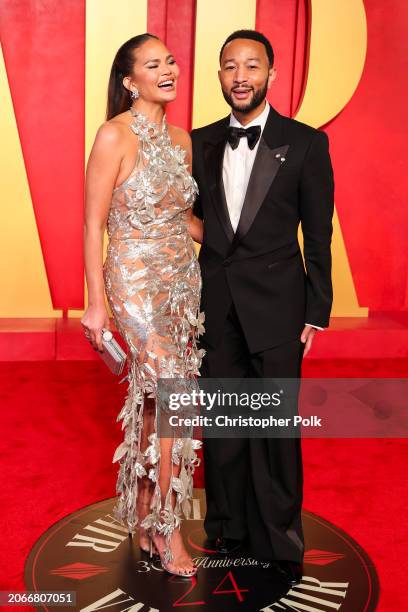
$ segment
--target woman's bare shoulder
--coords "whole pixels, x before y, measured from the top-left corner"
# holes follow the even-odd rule
[[[191,148],[191,138],[189,133],[184,129],[178,126],[167,124],[169,134],[174,144],[178,144],[184,148]]]
[[[122,142],[124,137],[128,135],[130,122],[129,117],[129,113],[126,111],[115,116],[101,124],[97,132],[97,138],[101,141],[105,142],[108,144],[113,144]]]

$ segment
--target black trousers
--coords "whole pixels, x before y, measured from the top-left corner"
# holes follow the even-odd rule
[[[204,525],[207,535],[211,539],[221,536],[240,540],[248,537],[251,551],[258,559],[303,561],[304,541],[301,519],[301,510],[303,491],[303,476],[300,438],[260,438],[208,439],[204,439],[204,462],[207,511]],[[248,377],[285,378],[300,378],[304,346],[300,339],[288,342],[257,354],[250,354],[235,308],[233,305],[227,318],[221,343],[214,349],[202,343],[207,352],[203,360],[201,375],[205,377],[236,378]]]

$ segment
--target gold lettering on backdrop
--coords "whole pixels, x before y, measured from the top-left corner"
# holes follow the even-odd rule
[[[97,129],[103,121],[106,108],[106,94],[110,70],[115,53],[121,44],[137,34],[147,32],[147,0],[138,0],[134,3],[127,0],[86,0],[86,56],[85,65],[86,69],[85,82],[85,161],[87,161]],[[69,310],[69,318],[81,318],[84,311],[76,310]],[[107,241],[107,234],[105,230],[103,252],[103,259],[106,255]],[[87,290],[85,282],[85,294],[84,298],[85,308],[87,305]],[[108,304],[106,304],[109,313],[110,311]]]
[[[329,9],[326,0],[311,0],[311,33],[307,81],[302,101],[295,118],[318,128],[334,118],[347,104],[355,93],[363,71],[367,47],[367,26],[363,0],[331,0]],[[332,244],[333,266],[333,282],[334,298],[332,316],[367,316],[368,308],[359,306],[350,266],[336,209],[333,220],[333,239]],[[299,242],[303,245],[301,233],[299,231]]]
[[[332,0],[328,9],[326,0],[311,0],[311,38],[307,82],[301,105],[295,118],[318,128],[337,115],[351,99],[358,85],[364,65],[367,43],[366,17],[362,0]],[[218,51],[223,41],[235,28],[255,28],[256,3],[229,0],[221,6],[216,0],[198,0],[197,9],[194,78],[193,127],[200,127],[228,114],[229,109],[221,94],[217,75],[218,65]],[[359,306],[339,221],[335,210],[333,222],[333,241],[332,245],[334,297],[332,316],[367,316],[368,308]],[[303,248],[302,232],[299,231],[299,242]],[[273,86],[279,86],[277,80]],[[217,13],[217,20],[212,19]]]
[[[367,44],[367,27],[363,0],[332,0],[329,11],[325,0],[311,0],[311,36],[309,69],[305,91],[296,119],[319,127],[337,115],[351,99],[358,85],[363,70]],[[3,173],[5,201],[15,202],[15,186],[20,184],[22,192],[19,203],[8,207],[0,255],[3,262],[14,260],[13,269],[6,266],[3,276],[3,284],[10,289],[4,293],[10,297],[4,303],[0,316],[37,317],[58,316],[60,311],[53,311],[36,227],[26,178],[22,161],[20,144],[16,137],[17,131],[6,74],[2,63],[0,87],[7,102],[7,113],[2,115],[6,138],[15,146],[14,162],[4,164],[10,171]],[[87,159],[96,129],[103,120],[109,67],[115,51],[124,40],[138,32],[146,31],[147,15],[147,0],[130,3],[126,0],[88,0],[86,5],[86,155]],[[197,0],[193,117],[194,128],[225,115],[228,110],[220,92],[217,78],[218,50],[224,39],[234,28],[255,27],[256,0],[226,0],[221,4],[216,0]],[[333,242],[334,316],[365,316],[368,310],[359,306],[338,218],[335,212]],[[83,311],[69,310],[69,317],[82,317]],[[16,290],[16,269],[18,278],[26,279]],[[21,206],[21,201],[31,205],[30,210]],[[21,240],[21,230],[24,229],[27,240]],[[26,246],[17,254],[16,245]],[[26,299],[21,299],[21,286]]]
[[[63,311],[53,309],[44,262],[21,146],[4,60],[2,52],[0,52],[0,97],[1,101],[0,128],[3,145],[0,149],[0,159],[1,175],[0,188],[2,196],[2,222],[0,226],[0,272],[2,283],[0,306],[0,318],[60,317]]]

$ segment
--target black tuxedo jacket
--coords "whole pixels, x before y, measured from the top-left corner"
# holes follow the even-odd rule
[[[204,341],[214,348],[220,340],[225,319],[233,301],[251,353],[262,351],[299,337],[306,322],[323,327],[328,326],[332,302],[331,258],[332,219],[334,203],[334,183],[326,133],[279,114],[272,106],[259,143],[239,222],[235,235],[230,222],[222,179],[222,167],[229,117],[192,131],[193,155],[193,174],[198,184],[199,192],[193,212],[204,221],[204,237],[199,256],[203,282],[201,307],[206,316]],[[304,264],[297,237],[300,222],[304,241]]]

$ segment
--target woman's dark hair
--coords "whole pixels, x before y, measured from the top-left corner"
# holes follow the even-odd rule
[[[149,33],[146,33],[132,37],[128,40],[118,49],[113,62],[110,74],[108,86],[108,94],[106,116],[106,121],[120,113],[125,111],[131,106],[132,100],[129,90],[124,87],[123,82],[123,78],[131,74],[135,63],[134,50],[150,39],[154,39],[161,40],[156,36]]]
[[[273,68],[274,58],[274,54],[272,46],[268,39],[261,33],[255,30],[247,29],[244,29],[235,31],[226,39],[221,48],[219,56],[219,60],[220,64],[223,50],[226,45],[233,40],[238,39],[248,39],[256,41],[262,43],[265,47],[269,62],[269,68]]]

